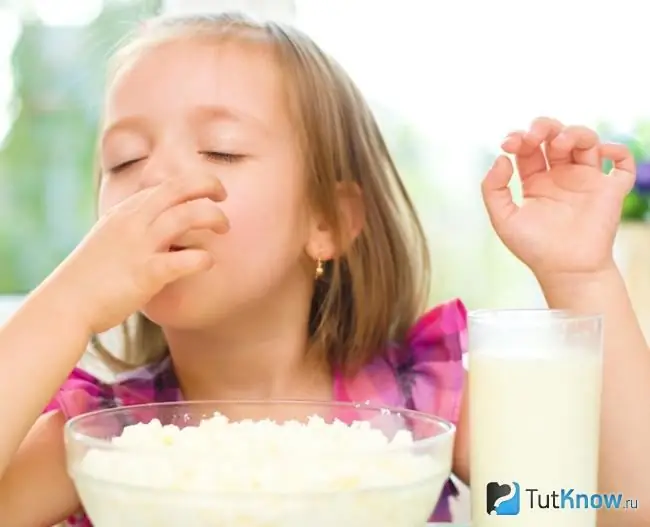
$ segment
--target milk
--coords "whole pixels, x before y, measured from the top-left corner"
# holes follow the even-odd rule
[[[602,366],[602,358],[599,349],[539,348],[531,341],[532,349],[518,351],[506,345],[507,350],[474,348],[470,350],[469,373],[472,515],[473,527],[595,527],[597,510],[593,509],[544,509],[539,507],[547,504],[547,494],[574,489],[573,495],[597,493],[598,444]],[[510,497],[516,482],[519,486],[520,511],[517,515],[487,515],[487,486],[490,481],[510,485]],[[549,503],[559,505],[561,497],[550,496]],[[532,496],[535,508],[531,508],[531,493],[525,489],[539,489]],[[584,506],[584,496],[577,501]]]

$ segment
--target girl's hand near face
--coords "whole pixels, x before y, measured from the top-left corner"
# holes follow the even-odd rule
[[[64,261],[50,279],[65,292],[71,302],[77,302],[91,333],[100,333],[117,325],[139,309],[168,284],[184,277],[209,269],[214,261],[205,249],[176,247],[172,244],[192,229],[210,229],[217,233],[226,233],[229,228],[228,220],[216,203],[226,198],[224,187],[213,175],[189,178],[169,179],[157,186],[140,191],[120,203],[103,216],[73,253]]]

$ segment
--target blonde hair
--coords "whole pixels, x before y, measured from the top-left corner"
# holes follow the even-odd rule
[[[275,22],[257,22],[239,14],[227,13],[211,16],[155,19],[144,26],[115,54],[110,64],[110,75],[114,75],[143,50],[179,38],[224,40],[250,42],[268,46],[283,72],[288,94],[287,99],[300,142],[308,185],[309,199],[315,210],[323,214],[338,235],[338,241],[345,251],[326,265],[324,277],[316,283],[311,309],[310,324],[311,345],[324,351],[331,366],[352,373],[384,351],[389,342],[402,343],[407,331],[426,304],[429,292],[429,254],[422,227],[369,107],[350,77],[306,35],[294,28]],[[112,367],[121,370],[134,368],[161,360],[168,352],[161,328],[138,313],[134,325],[123,325],[124,347],[123,358],[118,359],[94,337],[93,341],[100,356]],[[344,221],[336,192],[341,183],[356,184],[361,190],[365,221],[362,231],[349,245],[344,243]]]

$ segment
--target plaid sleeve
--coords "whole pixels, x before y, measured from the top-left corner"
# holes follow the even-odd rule
[[[465,376],[463,358],[467,345],[467,316],[466,307],[457,299],[436,307],[421,317],[408,334],[406,346],[399,350],[399,357],[394,357],[398,376],[408,376],[407,389],[410,406],[414,409],[441,417],[454,423],[458,421]]]
[[[68,419],[81,414],[92,411],[115,406],[115,399],[113,390],[111,385],[105,384],[87,372],[76,367],[57,393],[44,410],[44,413],[53,410],[60,410]]]

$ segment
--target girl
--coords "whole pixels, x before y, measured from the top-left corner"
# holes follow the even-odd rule
[[[461,404],[464,376],[461,360],[466,338],[465,308],[458,300],[439,306],[418,319],[429,289],[427,251],[420,226],[368,106],[344,71],[297,30],[274,24],[256,24],[234,15],[159,21],[146,26],[116,56],[111,69],[101,139],[100,220],[81,244],[28,299],[0,333],[0,390],[4,430],[0,442],[0,517],[7,526],[51,525],[70,516],[69,523],[88,525],[65,469],[62,427],[70,416],[101,407],[160,400],[262,398],[369,401],[434,413],[458,424],[453,470],[468,482],[467,407]],[[551,307],[605,312],[607,338],[602,465],[602,491],[622,492],[641,500],[649,494],[647,475],[650,415],[637,402],[644,387],[650,386],[650,359],[620,276],[612,260],[612,246],[623,198],[632,185],[634,168],[630,154],[621,146],[600,145],[594,132],[541,118],[528,131],[512,133],[502,147],[516,158],[527,201],[520,208],[514,204],[507,186],[514,169],[507,157],[499,157],[483,182],[484,199],[495,229],[508,248],[533,270]],[[75,368],[91,337],[121,323],[138,312],[135,333],[127,331],[126,356],[118,360],[100,345],[102,356],[128,371],[110,386]],[[602,525],[637,525],[648,521],[646,508],[635,514],[602,516]],[[433,516],[437,520],[449,519],[448,500],[455,490],[448,484]],[[614,160],[616,168],[608,178],[599,169],[602,157]]]

